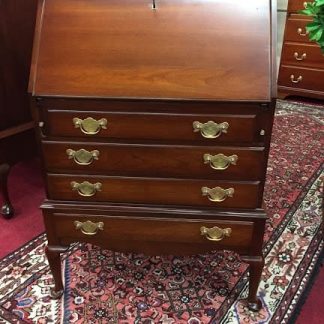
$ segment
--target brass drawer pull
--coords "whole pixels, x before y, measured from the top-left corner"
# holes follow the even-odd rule
[[[211,167],[212,168],[216,170],[224,170],[228,168],[231,164],[235,166],[238,159],[238,157],[237,155],[225,156],[224,154],[220,153],[221,154],[214,155],[208,154],[204,154],[203,158],[205,164],[209,164]]]
[[[79,195],[87,197],[90,197],[95,195],[97,191],[101,191],[102,185],[102,184],[98,182],[93,184],[87,181],[80,183],[73,181],[71,183],[72,190],[77,191]]]
[[[82,119],[75,117],[77,118],[73,118],[73,123],[75,127],[76,128],[80,128],[83,133],[89,135],[94,135],[100,132],[101,129],[107,129],[107,119],[103,118],[96,120],[91,117],[87,117],[86,119]]]
[[[302,76],[298,76],[297,80],[296,78],[295,80],[295,76],[293,75],[290,76],[291,82],[296,84],[302,81],[303,79],[303,77]]]
[[[208,196],[208,199],[213,202],[221,202],[225,200],[229,197],[233,197],[234,193],[234,188],[222,189],[224,188],[218,187],[212,188],[212,189],[207,187],[203,187],[201,188],[202,192],[203,197],[204,196]]]
[[[216,226],[211,228],[208,228],[204,226],[203,225],[200,229],[201,235],[205,236],[208,240],[213,241],[220,241],[224,239],[226,237],[230,237],[232,230],[231,228],[227,228],[223,229]]]
[[[228,127],[229,129],[229,123],[225,122],[218,124],[213,121],[209,121],[205,123],[200,123],[199,121],[195,121],[194,120],[193,125],[194,132],[199,132],[200,130],[201,135],[206,138],[215,138],[219,137],[222,133],[227,133]]]
[[[99,151],[97,150],[88,151],[84,149],[81,149],[76,151],[72,149],[68,149],[67,148],[66,153],[69,159],[73,159],[78,165],[90,165],[94,160],[98,160],[99,158]]]
[[[303,32],[302,28],[298,28],[297,31],[297,33],[301,36],[307,36],[308,34],[308,32],[307,31]]]
[[[300,56],[298,52],[295,52],[294,54],[294,58],[298,61],[302,61],[306,59],[307,55],[308,54],[304,53],[301,55]]]
[[[95,223],[91,221],[87,220],[89,221],[82,222],[78,221],[74,221],[75,229],[77,230],[81,230],[82,233],[89,236],[96,235],[99,230],[103,230],[104,228],[104,223],[102,222]]]

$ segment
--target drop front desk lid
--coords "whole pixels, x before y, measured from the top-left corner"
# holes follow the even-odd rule
[[[269,101],[272,97],[271,12],[271,0],[155,0],[156,10],[152,9],[152,0],[39,0],[39,6],[34,45],[33,58],[29,91],[34,95],[45,96],[113,98],[150,98],[261,101]]]

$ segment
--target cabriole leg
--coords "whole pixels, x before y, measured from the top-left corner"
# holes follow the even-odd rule
[[[8,191],[8,177],[10,169],[10,166],[7,164],[1,164],[0,167],[0,177],[1,189],[4,201],[3,205],[1,208],[1,213],[3,217],[8,219],[12,217],[14,214],[14,210],[10,201]]]
[[[264,258],[261,256],[257,257],[243,257],[242,260],[250,264],[249,270],[250,274],[249,283],[249,294],[247,300],[248,304],[248,308],[252,311],[258,311],[262,308],[262,304],[260,300],[258,299],[257,294],[258,289],[261,278],[262,272],[264,265]]]
[[[62,270],[60,254],[66,251],[66,249],[64,248],[52,246],[46,246],[45,251],[53,277],[55,285],[52,291],[51,292],[51,297],[55,299],[57,299],[61,297],[63,293],[64,290],[62,278]]]

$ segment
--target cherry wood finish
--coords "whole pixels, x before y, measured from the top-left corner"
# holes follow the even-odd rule
[[[0,3],[0,185],[2,189],[4,203],[1,209],[1,213],[5,218],[9,218],[13,216],[14,210],[9,198],[7,183],[10,167],[14,164],[35,154],[35,141],[29,106],[27,89],[32,47],[32,43],[34,31],[37,5],[37,0],[1,0]]]
[[[309,39],[309,38],[306,32],[306,25],[312,20],[308,17],[310,16],[300,15],[292,15],[288,18],[285,31],[285,41],[291,41],[303,43],[312,43]],[[301,29],[301,31],[298,30]]]
[[[139,139],[178,140],[202,142],[206,143],[229,142],[252,142],[257,140],[260,136],[255,131],[257,124],[257,115],[246,115],[210,114],[206,115],[198,114],[181,114],[133,113],[117,113],[99,112],[90,111],[86,112],[80,111],[56,111],[49,110],[47,127],[48,134],[55,136],[82,137],[90,139],[94,137],[81,132],[81,130],[73,126],[73,118],[78,118],[83,119],[91,117],[97,120],[102,118],[106,118],[108,122],[107,129],[102,129],[94,138],[127,139]],[[223,134],[218,138],[209,141],[201,136],[199,132],[193,133],[193,122],[198,121],[204,123],[210,120],[217,122],[215,123],[229,122],[229,128],[226,134]]]
[[[312,44],[300,44],[296,45],[296,43],[291,42],[286,42],[282,54],[282,60],[281,58],[282,65],[291,65],[296,66],[313,68],[317,69],[324,70],[324,62],[323,55],[318,45]],[[297,55],[298,61],[296,58]]]
[[[94,204],[86,205],[71,203],[67,205],[63,202],[45,201],[42,206],[49,244],[47,254],[55,281],[55,288],[52,292],[53,298],[58,298],[63,286],[61,271],[60,254],[66,251],[69,245],[77,240],[83,242],[89,242],[100,245],[105,248],[123,252],[144,252],[150,255],[163,254],[167,255],[171,251],[178,255],[189,255],[201,253],[217,249],[231,248],[240,253],[242,260],[250,264],[250,278],[251,276],[249,295],[247,302],[250,309],[256,311],[260,309],[261,304],[256,295],[264,263],[262,255],[262,245],[256,242],[262,242],[265,223],[267,217],[263,210],[234,210],[183,208],[156,206],[130,206]],[[213,225],[232,228],[235,239],[224,242],[211,242],[196,234],[200,227]],[[97,236],[91,236],[81,235],[75,227],[74,221],[90,220],[95,221],[104,221],[104,231],[109,235],[104,235],[99,232]],[[163,228],[161,232],[157,232],[159,228]]]
[[[316,43],[310,41],[305,28],[307,24],[311,21],[310,17],[304,15],[298,14],[298,11],[303,9],[303,1],[297,0],[289,0],[288,7],[287,17],[284,36],[278,80],[278,89],[280,98],[284,98],[290,95],[295,95],[309,97],[319,99],[324,99],[324,56],[319,47]]]
[[[319,92],[323,90],[324,70],[316,69],[305,68],[292,66],[287,66],[281,65],[281,72],[279,78],[279,83],[282,85],[294,88],[303,89],[311,89]]]
[[[274,110],[275,85],[273,54],[275,23],[270,16],[271,6],[268,0],[253,2],[229,1],[182,0],[158,2],[158,9],[153,11],[146,2],[125,0],[119,1],[105,1],[39,0],[39,6],[29,90],[31,94],[31,104],[42,153],[48,198],[42,206],[49,245],[46,251],[55,282],[53,297],[58,297],[63,290],[60,256],[74,241],[90,242],[112,250],[144,252],[150,254],[168,254],[170,250],[179,255],[202,253],[217,249],[234,249],[250,266],[250,285],[248,307],[257,311],[261,306],[256,295],[263,265],[262,246],[266,215],[261,206]],[[238,155],[236,166],[232,164],[225,170],[214,170],[202,160],[204,153]],[[205,122],[228,123],[228,130],[216,138],[206,138],[192,128],[195,121]],[[73,118],[82,118],[107,119],[107,127],[92,135],[84,134],[73,122]],[[99,155],[88,165],[80,165],[67,155],[66,149],[99,150]],[[235,191],[221,202],[212,202],[202,191],[202,187],[230,189]],[[215,241],[208,240],[200,231],[203,226],[231,230]],[[84,182],[101,183],[89,197],[81,194],[74,185]],[[94,222],[100,227],[90,235],[79,230],[80,222]]]
[[[180,255],[203,253],[215,249],[215,245],[220,249],[230,246],[241,251],[242,256],[255,255],[261,254],[261,246],[253,243],[259,240],[267,217],[262,209],[229,211],[225,209],[188,208],[171,206],[170,207],[141,205],[135,206],[128,206],[116,204],[93,204],[71,203],[67,206],[63,201],[45,201],[42,207],[48,231],[48,237],[53,246],[66,246],[75,241],[76,236],[78,241],[90,242],[112,249],[111,244],[115,246],[114,250],[125,252],[135,251],[142,252],[144,247],[146,254],[155,255],[159,250],[159,254],[169,254],[170,249]],[[213,242],[200,235],[200,226],[217,226],[223,228],[232,228],[231,237],[226,237],[223,241]],[[94,222],[102,221],[105,225],[103,230],[92,236],[85,235],[75,228],[74,221],[90,220]],[[140,243],[146,239],[150,244]],[[159,228],[163,228],[160,236],[158,232]]]
[[[117,251],[126,252],[134,252],[134,247],[136,252],[143,252],[149,254],[169,254],[169,250],[163,245],[166,241],[171,245],[185,245],[189,242],[197,248],[193,251],[185,253],[180,248],[177,254],[188,254],[204,253],[216,248],[221,249],[225,247],[238,250],[242,253],[248,253],[251,244],[255,223],[248,221],[216,220],[216,221],[197,219],[190,220],[175,218],[161,218],[133,217],[131,218],[123,216],[115,217],[105,215],[101,216],[93,215],[89,214],[85,215],[80,214],[65,216],[67,215],[57,213],[53,215],[57,220],[54,225],[54,230],[62,245],[68,244],[77,238],[80,241],[89,241],[83,233],[75,228],[74,222],[90,220],[94,222],[103,222],[104,226],[103,230],[98,231],[97,235],[90,237],[91,243],[99,245],[103,240],[107,243],[109,248]],[[216,243],[208,240],[207,238],[201,235],[200,230],[201,226],[211,227],[215,226],[232,229],[231,235]],[[140,247],[136,247],[137,243],[143,239],[147,242]],[[176,227],[177,233],[174,232]]]
[[[259,196],[260,190],[260,181],[248,182],[240,182],[201,180],[191,180],[160,178],[137,178],[96,176],[61,175],[47,174],[48,192],[49,199],[60,200],[77,200],[94,202],[99,201],[143,203],[154,204],[163,204],[186,205],[192,206],[196,205],[201,206],[214,206],[240,208],[256,208],[261,207]],[[211,188],[220,186],[222,189],[234,188],[235,192],[233,196],[228,198],[222,202],[216,203],[209,200],[207,196],[202,196],[202,187],[207,187]],[[102,183],[101,191],[97,191],[95,195],[91,197],[86,197],[82,196],[76,191],[71,188],[71,181],[79,182],[88,181],[91,183]]]
[[[36,95],[101,97],[166,98],[217,99],[258,101],[271,99],[271,79],[268,78],[270,57],[270,20],[264,18],[269,15],[269,1],[263,0],[257,3],[247,4],[243,11],[236,1],[227,3],[225,11],[223,2],[170,0],[159,2],[157,10],[152,10],[148,1],[117,0],[67,1],[44,1],[43,8],[42,25],[36,50],[37,68],[32,76],[33,85],[31,91]],[[227,26],[235,26],[240,16],[240,37],[237,37],[237,30]],[[232,51],[233,38],[236,38],[236,47],[240,52]],[[80,46],[87,38],[87,47]],[[213,40],[217,37],[217,47]],[[256,31],[254,38],[250,35]]]
[[[304,3],[307,1],[301,0],[290,0],[288,3],[288,12],[299,12],[299,11],[304,9]],[[309,1],[306,2],[312,2],[311,0]]]
[[[195,177],[199,178],[220,179],[255,180],[263,179],[264,175],[263,171],[263,167],[265,156],[265,151],[264,147],[226,147],[206,146],[200,147],[195,146],[159,145],[153,144],[147,145],[111,143],[98,143],[76,142],[72,143],[68,142],[63,142],[43,141],[42,149],[45,159],[45,167],[48,172],[59,172],[63,173],[79,171],[90,174],[99,174],[112,175],[117,174],[125,176],[141,176],[190,178]],[[204,163],[204,154],[216,155],[221,153],[227,156],[237,155],[237,163],[229,165],[227,169],[223,170],[217,170],[212,168],[209,163]],[[90,151],[97,150],[99,154],[98,160],[93,160],[90,165],[79,165],[77,159],[69,158],[67,152],[70,149],[76,150],[83,149]],[[159,157],[165,156],[167,158],[156,158]]]

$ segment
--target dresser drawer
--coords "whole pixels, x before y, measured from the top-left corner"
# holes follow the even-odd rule
[[[42,146],[45,159],[45,165],[48,172],[54,172],[66,173],[78,171],[89,174],[95,173],[108,175],[166,177],[227,179],[246,180],[258,180],[263,178],[265,165],[265,155],[263,147],[247,148],[238,147],[192,146],[148,145],[139,145],[121,144],[52,142],[44,141]]]
[[[289,0],[288,3],[288,12],[299,12],[301,10],[305,9],[304,3],[306,2],[305,0]],[[308,2],[314,2],[310,0],[310,1],[306,1]]]
[[[324,91],[324,70],[320,70],[304,68],[300,68],[288,66],[281,66],[279,76],[278,85],[290,87],[300,89],[306,89],[316,91]]]
[[[77,241],[83,241],[96,243],[116,251],[121,251],[125,252],[132,251],[142,252],[150,254],[153,249],[155,253],[168,254],[178,252],[176,247],[180,247],[179,251],[184,251],[188,250],[191,254],[223,248],[237,248],[241,251],[246,251],[252,242],[254,223],[250,221],[218,220],[186,219],[130,217],[120,217],[95,215],[65,214],[55,213],[51,216],[52,228],[62,244],[66,244]],[[187,245],[184,249],[183,245]]]
[[[136,203],[145,204],[202,206],[243,208],[255,208],[260,207],[260,200],[262,186],[260,181],[250,182],[238,182],[207,180],[192,180],[149,178],[114,177],[100,176],[85,176],[69,175],[47,174],[48,193],[49,199],[96,202]]]
[[[306,25],[311,22],[307,16],[297,15],[291,15],[291,17],[287,19],[285,34],[285,41],[292,41],[305,43],[309,43],[311,42],[306,32]]]
[[[285,42],[283,48],[281,62],[284,65],[294,65],[297,67],[310,67],[324,69],[324,57],[321,51],[319,46],[311,44],[300,44]]]
[[[259,135],[256,115],[233,115],[211,114],[207,115],[195,114],[173,114],[151,113],[121,113],[85,111],[48,111],[45,131],[47,135],[55,137],[83,137],[88,139],[105,138],[115,139],[148,140],[197,141],[206,143],[229,142],[250,142],[259,140]],[[205,125],[209,121],[214,122]]]

